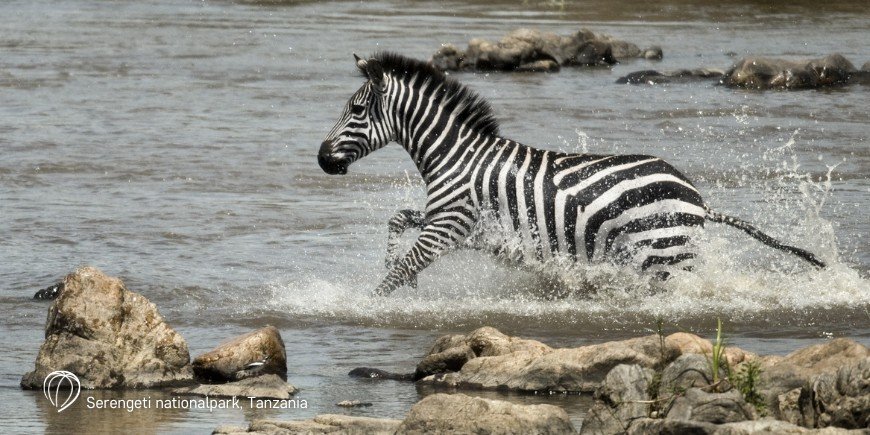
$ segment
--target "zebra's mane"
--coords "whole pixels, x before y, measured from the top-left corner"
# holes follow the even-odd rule
[[[474,126],[474,131],[482,135],[492,135],[497,136],[499,132],[499,125],[489,104],[474,91],[446,75],[429,64],[422,61],[406,57],[397,53],[382,51],[374,54],[373,58],[379,61],[386,74],[398,77],[408,82],[415,76],[421,76],[424,80],[418,80],[417,84],[429,82],[434,85],[430,89],[441,85],[441,98],[454,101],[458,109],[456,113],[456,120]]]

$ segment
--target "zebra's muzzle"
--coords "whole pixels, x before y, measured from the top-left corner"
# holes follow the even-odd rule
[[[349,163],[346,159],[335,157],[332,153],[332,141],[324,141],[321,146],[318,156],[318,162],[323,171],[329,174],[334,175],[338,174],[342,175],[346,174]]]

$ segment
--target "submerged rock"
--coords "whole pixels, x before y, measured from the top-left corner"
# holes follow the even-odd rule
[[[34,294],[33,299],[40,300],[52,300],[56,299],[63,290],[64,285],[63,282],[60,282],[45,288],[39,290]]]
[[[83,267],[64,278],[62,292],[49,308],[44,341],[37,357],[34,371],[24,374],[20,387],[30,389],[42,388],[45,377],[55,370],[67,370],[77,375],[83,388],[141,388],[188,383],[192,378],[188,347],[183,338],[165,323],[154,305],[141,295],[126,289],[121,280],[107,276],[94,267]]]
[[[198,380],[212,383],[232,381],[269,374],[275,374],[286,380],[287,374],[286,350],[279,331],[274,326],[267,326],[258,330],[235,337],[221,344],[214,349],[194,359],[192,366],[195,375]]]
[[[414,374],[406,374],[394,373],[374,368],[362,367],[351,370],[348,374],[349,376],[354,377],[375,379],[379,379],[403,381],[414,381]]]
[[[806,89],[842,85],[848,83],[852,75],[858,72],[853,64],[839,54],[832,54],[823,58],[804,61],[792,61],[781,59],[757,57],[748,57],[740,60],[732,68],[727,71],[721,81],[725,86],[758,89]]]
[[[481,70],[545,72],[557,71],[560,66],[583,66],[614,65],[619,59],[632,58],[661,59],[662,51],[660,47],[653,47],[642,50],[632,43],[616,39],[606,35],[597,35],[587,29],[583,29],[570,36],[562,36],[531,29],[522,28],[510,32],[499,41],[494,43],[480,38],[470,39],[467,49],[462,50],[452,44],[442,45],[432,56],[429,62],[436,68],[443,71],[470,70]]]
[[[294,386],[288,384],[286,380],[275,374],[268,374],[238,381],[219,384],[204,384],[188,387],[184,387],[173,390],[173,394],[178,395],[188,395],[218,397],[250,397],[276,399],[288,399],[298,391]]]
[[[663,72],[655,70],[646,70],[633,72],[616,80],[616,84],[654,84],[677,83],[684,83],[719,80],[724,76],[725,72],[717,69],[697,68],[699,69],[683,69]]]

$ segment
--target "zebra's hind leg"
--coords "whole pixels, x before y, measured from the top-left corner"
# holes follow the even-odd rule
[[[399,260],[398,247],[398,240],[405,231],[410,228],[417,228],[422,230],[424,223],[424,214],[420,211],[408,209],[404,209],[397,212],[388,222],[388,234],[386,255],[385,260],[386,268],[390,270],[395,267]],[[417,287],[416,275],[408,283],[413,289]]]
[[[401,286],[409,284],[415,280],[418,273],[424,269],[442,254],[458,246],[468,235],[470,229],[457,224],[453,219],[445,218],[440,220],[436,217],[426,223],[412,248],[390,269],[387,275],[374,292],[375,295],[384,296],[388,295]]]

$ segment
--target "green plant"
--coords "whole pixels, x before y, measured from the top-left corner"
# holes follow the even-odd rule
[[[722,323],[720,318],[717,318],[717,327],[716,338],[712,345],[712,350],[711,355],[707,356],[708,364],[709,364],[712,376],[712,384],[714,387],[718,385],[722,379],[720,379],[720,371],[723,367],[728,373],[729,369],[725,355],[725,340],[722,336]]]
[[[761,416],[766,416],[766,404],[764,398],[759,391],[759,384],[762,371],[759,359],[748,360],[729,376],[729,381],[741,394],[746,402],[754,406]]]

